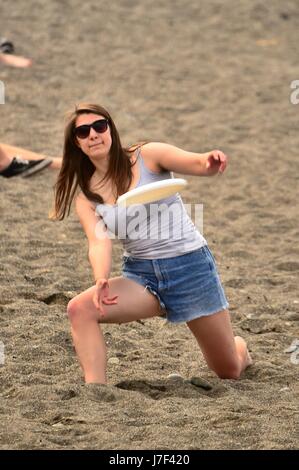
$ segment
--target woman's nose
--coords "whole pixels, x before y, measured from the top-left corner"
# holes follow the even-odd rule
[[[92,138],[98,137],[98,134],[91,126],[90,131],[89,137]]]

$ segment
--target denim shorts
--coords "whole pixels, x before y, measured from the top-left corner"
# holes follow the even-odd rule
[[[158,298],[161,309],[166,310],[166,317],[168,321],[176,323],[187,322],[199,317],[207,316],[228,308],[228,304],[219,276],[214,258],[207,245],[199,249],[176,257],[160,259],[142,259],[124,256],[123,263],[123,276],[136,282],[142,285]]]

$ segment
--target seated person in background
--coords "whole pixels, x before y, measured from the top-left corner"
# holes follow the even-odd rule
[[[0,142],[0,148],[10,157],[14,157],[18,155],[27,160],[31,161],[40,161],[41,159],[46,160],[50,160],[49,167],[53,169],[61,169],[62,158],[56,157],[50,157],[46,155],[39,153],[34,152],[23,148],[10,145]]]
[[[4,63],[6,65],[22,68],[27,68],[31,66],[32,64],[32,60],[24,57],[18,56],[14,54],[14,46],[12,42],[5,38],[0,38],[0,62]]]
[[[53,160],[48,158],[40,158],[41,156],[32,152],[27,151],[19,148],[12,147],[0,144],[0,175],[7,178],[15,176],[29,177],[30,176],[53,164]],[[17,156],[15,150],[19,151],[17,153],[21,152],[22,154],[26,154],[27,159]],[[53,159],[56,160],[60,159]]]

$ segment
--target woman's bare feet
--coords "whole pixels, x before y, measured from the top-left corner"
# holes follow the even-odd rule
[[[247,345],[245,341],[242,337],[238,336],[235,336],[235,342],[237,351],[242,362],[242,370],[244,370],[251,365],[252,365],[253,361],[248,350]]]

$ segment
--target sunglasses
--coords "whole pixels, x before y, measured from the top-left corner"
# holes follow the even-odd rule
[[[82,125],[75,128],[74,131],[75,136],[80,139],[84,139],[88,137],[89,137],[90,131],[91,127],[92,128],[98,133],[103,133],[107,130],[108,126],[108,120],[106,119],[100,119],[96,121],[95,121],[91,124]]]

